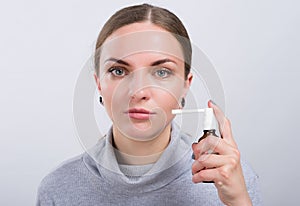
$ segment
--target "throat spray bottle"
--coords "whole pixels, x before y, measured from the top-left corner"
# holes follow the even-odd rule
[[[198,142],[202,141],[203,140],[207,137],[212,135],[218,137],[216,133],[217,126],[217,122],[212,108],[205,108],[204,111],[203,131],[203,135],[199,138]],[[214,183],[214,181],[203,181],[203,183]],[[212,154],[216,154],[218,153],[214,153]],[[212,149],[211,151],[213,151]],[[194,157],[194,154],[193,155]]]
[[[203,129],[203,135],[199,138],[198,142],[199,142],[211,135],[218,137],[216,133],[217,127],[217,121],[216,119],[212,108],[206,108],[202,109],[188,109],[182,110],[178,109],[172,110],[172,114],[180,115],[182,114],[195,113],[204,112]],[[213,153],[213,149],[215,148],[213,148],[206,152],[209,154],[216,154],[218,153]],[[212,181],[202,181],[205,183],[215,183]],[[193,153],[192,158],[195,159],[195,155]]]
[[[203,131],[203,135],[199,138],[198,142],[199,142],[207,137],[207,136],[212,135],[218,137],[216,133],[217,126],[217,122],[212,108],[205,108],[204,111]]]

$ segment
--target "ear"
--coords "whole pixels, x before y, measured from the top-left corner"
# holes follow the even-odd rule
[[[190,72],[187,77],[187,78],[184,83],[184,87],[183,96],[184,98],[186,96],[192,82],[193,76],[194,75]]]
[[[94,77],[97,88],[99,92],[100,94],[101,92],[100,80],[96,73],[94,73]]]

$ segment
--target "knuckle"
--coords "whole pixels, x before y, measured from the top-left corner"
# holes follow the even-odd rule
[[[199,155],[201,150],[200,150],[199,146],[199,142],[193,149],[195,155]]]
[[[197,161],[195,161],[192,165],[192,172],[193,174],[197,172],[197,167],[198,169],[197,165]]]
[[[228,169],[224,167],[219,169],[219,174],[221,175],[222,179],[224,179],[226,181],[230,178],[230,174],[229,169]]]
[[[203,172],[198,172],[197,175],[198,179],[202,179],[201,180],[205,177]]]
[[[238,162],[240,161],[240,155],[241,157],[240,151],[236,148],[234,148],[233,151],[233,153],[235,157]]]
[[[202,181],[202,177],[201,173],[197,172],[199,173],[195,173],[192,178],[192,180],[194,183],[198,183]]]
[[[201,181],[196,177],[198,176],[193,175],[192,179],[193,183],[199,183]]]
[[[237,159],[233,157],[229,159],[230,165],[233,167],[235,167],[238,163]]]
[[[214,147],[217,146],[217,145],[219,141],[221,139],[212,135],[208,136],[206,139],[206,143],[210,146]]]

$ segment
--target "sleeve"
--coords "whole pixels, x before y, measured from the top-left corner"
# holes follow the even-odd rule
[[[259,177],[251,167],[250,165],[242,161],[242,166],[245,180],[248,192],[249,195],[252,201],[252,205],[255,206],[262,206],[263,204],[261,190],[260,181]]]

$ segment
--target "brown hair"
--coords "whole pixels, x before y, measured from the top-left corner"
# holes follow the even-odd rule
[[[139,22],[148,21],[164,29],[173,34],[180,44],[183,50],[184,57],[185,61],[185,79],[190,71],[191,60],[192,50],[191,43],[187,32],[183,24],[177,16],[166,9],[154,6],[147,4],[141,4],[127,7],[120,10],[110,17],[103,27],[97,39],[95,51],[95,67],[97,75],[99,74],[99,65],[100,49],[104,42],[113,32],[122,27],[130,24]]]

